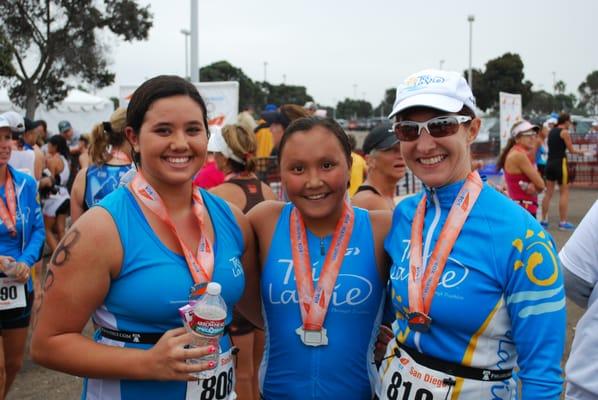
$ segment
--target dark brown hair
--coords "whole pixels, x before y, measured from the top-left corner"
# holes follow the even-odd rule
[[[279,144],[278,163],[280,165],[284,147],[288,138],[297,132],[305,132],[319,126],[329,131],[337,138],[340,143],[347,161],[348,166],[351,167],[352,163],[351,148],[347,135],[341,126],[334,120],[330,118],[314,117],[298,118],[290,124],[286,129]]]

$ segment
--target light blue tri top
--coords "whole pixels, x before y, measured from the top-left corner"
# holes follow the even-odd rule
[[[328,346],[310,347],[304,345],[295,331],[302,323],[294,274],[289,229],[290,214],[294,206],[289,202],[283,208],[275,230],[261,279],[262,302],[265,319],[266,343],[259,375],[261,392],[266,399],[370,399],[373,394],[373,378],[376,372],[373,362],[373,352],[384,305],[385,288],[376,265],[373,235],[368,211],[355,207],[355,224],[324,323],[329,340]],[[314,281],[318,280],[325,257],[332,240],[332,234],[321,239],[307,230],[308,247],[313,268]]]
[[[86,172],[86,178],[83,209],[86,210],[97,204],[101,200],[117,188],[123,175],[131,169],[131,165],[116,165],[104,164],[100,166],[94,165],[90,165]]]
[[[190,287],[194,284],[184,257],[171,251],[163,244],[150,227],[132,193],[126,187],[121,187],[102,200],[99,205],[110,213],[118,230],[123,250],[123,261],[119,277],[111,282],[110,289],[102,305],[93,315],[94,322],[100,326],[117,330],[148,333],[161,333],[170,329],[183,326],[177,309],[187,303]],[[245,281],[241,260],[244,249],[243,235],[228,205],[222,199],[200,190],[214,228],[215,267],[212,281],[222,284],[222,295],[228,307],[227,325],[232,318],[232,309],[243,293]],[[82,399],[119,399],[123,400],[150,399],[185,399],[186,382],[85,379]],[[113,346],[148,348],[152,345],[119,342],[96,335],[96,341]],[[221,351],[227,351],[232,344],[227,334],[221,341]]]

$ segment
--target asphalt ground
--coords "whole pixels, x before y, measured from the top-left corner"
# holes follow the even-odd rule
[[[80,397],[82,382],[81,378],[68,375],[47,369],[35,364],[31,359],[27,351],[23,368],[15,380],[7,399],[12,400],[20,399],[25,400],[51,400],[76,399]],[[572,189],[570,194],[569,217],[570,221],[577,225],[598,197],[598,190]],[[572,232],[564,232],[556,229],[558,204],[558,193],[552,198],[551,209],[551,226],[548,231],[553,235],[559,249],[561,248],[570,236]],[[563,362],[565,362],[575,330],[574,328],[583,311],[573,303],[568,301],[567,336],[567,346]],[[85,333],[91,337],[92,330],[88,323]]]

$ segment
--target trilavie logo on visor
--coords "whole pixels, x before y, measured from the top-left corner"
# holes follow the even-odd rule
[[[419,75],[421,76],[416,76],[408,78],[405,82],[404,90],[407,91],[419,90],[422,89],[422,86],[426,86],[432,84],[443,84],[446,80],[445,78],[440,76],[424,75]]]
[[[433,118],[427,121],[422,122],[410,121],[400,121],[393,124],[393,130],[399,141],[414,141],[421,135],[421,131],[424,127],[428,131],[430,135],[436,138],[439,138],[453,135],[458,132],[460,124],[468,122],[472,120],[470,116],[455,115],[444,116]]]

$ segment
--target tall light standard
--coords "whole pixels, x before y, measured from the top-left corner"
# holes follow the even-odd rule
[[[191,33],[188,29],[181,29],[181,33],[185,36],[185,79],[189,79],[189,74],[188,67],[189,69],[188,54],[188,48],[189,50],[188,41],[189,37]]]
[[[442,58],[439,62],[439,69],[442,70],[443,68],[443,66],[445,62],[444,58],[443,60]]]
[[[268,62],[266,61],[263,62],[264,68],[264,82],[267,82],[267,70]]]
[[[200,82],[199,65],[199,52],[198,29],[198,0],[191,0],[190,24],[191,30],[191,48],[190,53],[191,59],[190,68],[191,82]]]
[[[468,78],[468,82],[471,89],[472,87],[472,27],[474,20],[474,15],[468,15],[469,29],[469,59]]]

